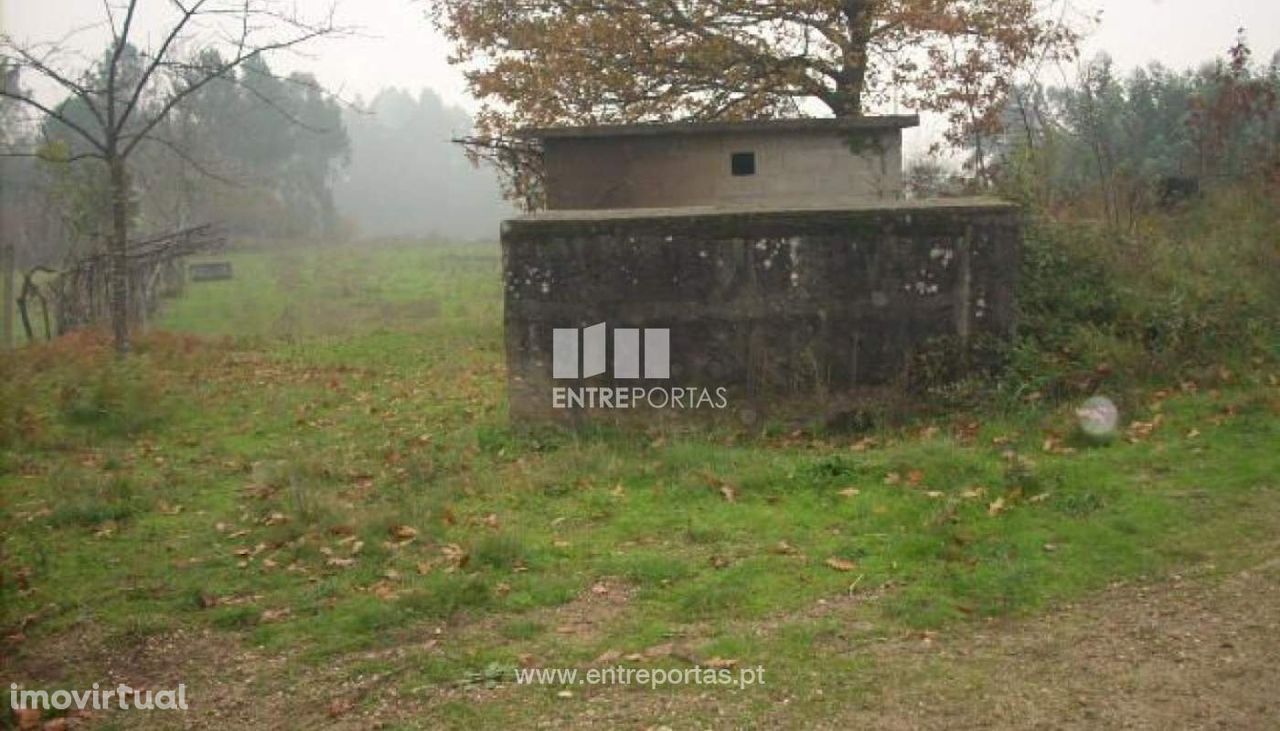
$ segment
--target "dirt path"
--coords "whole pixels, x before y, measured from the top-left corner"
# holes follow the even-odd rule
[[[901,679],[885,680],[883,693],[867,709],[843,709],[834,728],[1186,729],[1201,728],[1280,729],[1280,558],[1274,558],[1222,581],[1175,579],[1158,585],[1116,587],[1081,604],[1033,619],[987,626],[960,636],[935,638],[932,642],[891,643],[876,649],[884,668],[894,668]]]
[[[432,727],[438,704],[447,700],[502,703],[516,710],[513,728],[684,728],[693,717],[716,728],[1042,729],[1280,729],[1280,558],[1272,558],[1225,577],[1206,575],[1151,584],[1115,586],[1080,603],[1030,619],[1001,621],[932,635],[850,646],[846,652],[872,658],[873,691],[844,693],[834,687],[819,697],[754,699],[713,694],[673,694],[621,688],[598,688],[576,701],[547,705],[547,692],[507,687],[473,693],[451,689],[407,699],[381,697],[376,704],[331,719],[328,708],[332,698],[365,693],[380,683],[342,681],[340,667],[290,673],[282,659],[222,646],[213,633],[149,641],[132,652],[105,658],[109,676],[144,678],[159,687],[179,677],[192,684],[204,708],[182,718],[187,728],[370,728],[399,723]],[[125,727],[146,727],[165,718],[115,714],[110,720]],[[67,643],[57,649],[99,664],[98,648]],[[522,697],[532,701],[528,716],[519,711]]]
[[[777,699],[761,717],[743,718],[734,704],[707,697],[686,704],[675,698],[657,699],[632,691],[611,691],[592,698],[590,720],[564,715],[554,727],[682,728],[681,717],[723,718],[727,727],[873,729],[1280,729],[1280,557],[1224,578],[1172,579],[1158,584],[1117,586],[1081,602],[1032,619],[1003,621],[923,638],[899,639],[848,649],[874,658],[875,691],[845,701],[829,690],[819,697]]]

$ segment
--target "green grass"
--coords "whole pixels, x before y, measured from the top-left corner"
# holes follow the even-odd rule
[[[1039,404],[878,431],[870,448],[859,434],[580,433],[512,427],[505,415],[499,255],[495,247],[401,246],[234,253],[233,281],[196,284],[168,307],[158,327],[202,340],[160,334],[143,340],[132,363],[110,367],[103,343],[82,336],[8,356],[3,370],[15,398],[0,434],[0,521],[3,570],[1,628],[35,615],[27,631],[36,643],[85,626],[121,645],[180,627],[208,627],[270,650],[290,649],[304,666],[344,661],[350,652],[408,644],[447,624],[460,637],[439,654],[404,662],[396,687],[449,685],[532,654],[546,665],[585,663],[609,648],[631,653],[677,638],[705,658],[717,655],[768,666],[779,684],[798,693],[824,682],[857,694],[870,683],[867,662],[823,648],[851,630],[814,608],[850,595],[878,598],[855,610],[881,634],[930,629],[973,618],[1022,615],[1133,576],[1151,576],[1257,543],[1265,526],[1259,511],[1275,508],[1280,435],[1274,365],[1246,362],[1171,395],[1140,388],[1123,393],[1127,421],[1162,421],[1148,438],[1045,452],[1046,437],[1070,435],[1072,404]],[[554,608],[581,603],[599,619],[589,634],[559,634]],[[445,723],[479,723],[504,710],[455,700],[438,710]],[[602,580],[630,597],[613,609],[590,609],[591,588]],[[809,674],[815,658],[826,664],[825,680]],[[835,570],[827,559],[852,562],[852,571]]]

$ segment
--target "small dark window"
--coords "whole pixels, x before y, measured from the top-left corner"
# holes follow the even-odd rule
[[[738,152],[731,155],[731,165],[732,175],[736,177],[756,175],[756,160],[755,153],[751,152]]]

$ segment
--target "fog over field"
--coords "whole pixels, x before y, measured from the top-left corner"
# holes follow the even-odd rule
[[[375,95],[364,108],[349,108],[343,118],[351,144],[351,164],[335,177],[334,196],[338,213],[356,226],[357,234],[370,237],[435,235],[452,239],[494,238],[501,219],[513,211],[503,202],[493,170],[472,165],[452,140],[466,134],[472,124],[469,115],[458,107],[446,105],[435,91],[389,88]]]

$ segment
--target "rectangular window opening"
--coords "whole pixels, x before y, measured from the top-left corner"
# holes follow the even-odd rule
[[[751,176],[756,175],[756,157],[754,152],[738,152],[731,155],[731,165],[732,175],[736,177]]]

